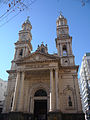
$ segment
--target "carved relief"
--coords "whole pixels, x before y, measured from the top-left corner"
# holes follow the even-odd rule
[[[27,65],[24,67],[29,68],[31,69],[32,68],[46,68],[50,65],[46,64],[35,64],[31,65]]]

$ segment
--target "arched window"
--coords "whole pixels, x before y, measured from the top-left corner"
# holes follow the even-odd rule
[[[45,49],[43,48],[41,48],[41,52],[44,53],[45,53]]]
[[[39,96],[47,96],[46,90],[45,92],[43,89],[41,89],[36,91],[34,96],[36,97]]]
[[[63,47],[63,56],[67,56],[67,48],[65,44]]]
[[[71,106],[72,106],[72,103],[70,95],[68,98],[68,105]]]
[[[11,103],[11,109],[12,107],[13,102],[13,98],[12,96]]]
[[[23,49],[21,49],[19,55],[22,56],[23,54]]]

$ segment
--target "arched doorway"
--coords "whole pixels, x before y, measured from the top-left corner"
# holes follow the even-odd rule
[[[40,89],[36,91],[34,95],[34,120],[47,120],[47,94],[45,90],[41,89]]]

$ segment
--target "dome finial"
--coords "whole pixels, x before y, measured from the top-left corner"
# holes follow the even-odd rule
[[[62,16],[62,11],[60,11],[60,18],[64,18],[63,14]]]
[[[30,16],[27,16],[27,20],[29,21]]]
[[[60,11],[60,15],[62,15],[62,11]]]
[[[25,22],[26,23],[27,23],[31,24],[29,19],[30,17],[31,16],[27,16],[27,18]]]

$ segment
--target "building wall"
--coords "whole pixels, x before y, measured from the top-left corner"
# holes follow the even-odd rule
[[[0,79],[0,113],[2,111],[5,99],[6,92],[7,88],[7,81],[2,81],[4,80]]]
[[[81,102],[80,97],[78,85],[77,72],[76,70],[72,69],[65,70],[65,69],[63,70],[59,70],[59,107],[60,111],[62,111],[64,113],[71,113],[82,112]],[[34,111],[34,95],[36,91],[42,88],[43,89],[47,92],[48,96],[47,98],[48,104],[48,111],[49,113],[50,105],[50,94],[49,96],[50,92],[50,73],[48,70],[46,73],[46,71],[42,73],[38,72],[38,74],[32,73],[34,74],[25,74],[24,85],[23,99],[22,99],[20,103],[20,99],[19,97],[17,102],[16,109],[17,111],[18,109],[19,104],[21,104],[22,108],[22,112],[28,112],[33,113]],[[8,96],[6,104],[7,108],[6,110],[8,113],[11,109],[12,99],[14,92],[13,90],[15,85],[15,79],[12,79],[12,81],[9,77],[8,86]],[[71,97],[72,105],[73,106],[69,106],[68,104],[68,100],[69,96]],[[54,78],[54,94],[55,92],[55,76],[53,76]],[[22,87],[19,87],[19,92],[21,88]],[[53,95],[54,102],[56,98],[55,99]]]
[[[5,101],[5,107],[3,109],[4,112],[10,112],[11,110],[12,99],[14,94],[15,87],[16,77],[16,73],[11,73],[13,74],[9,74],[7,86],[7,91]]]
[[[83,58],[80,71],[80,79],[79,79],[81,91],[82,101],[83,110],[85,113],[87,118],[88,114],[87,116],[88,113],[90,117],[90,53],[86,53],[83,57]]]
[[[83,111],[82,110],[80,97],[78,85],[77,73],[76,75],[74,70],[68,70],[70,71],[67,70],[66,72],[62,73],[60,73],[59,82],[59,87],[60,91],[59,89],[60,105],[61,111],[65,112],[63,113],[68,113],[72,112],[73,113],[78,111],[79,112]],[[68,97],[71,96],[72,103],[72,107],[68,105]]]

